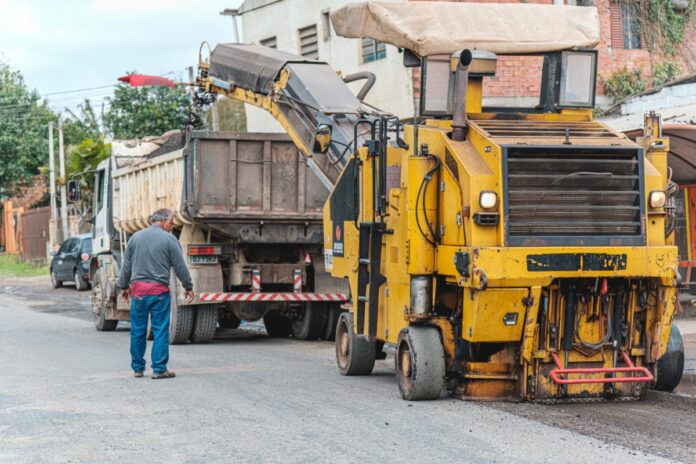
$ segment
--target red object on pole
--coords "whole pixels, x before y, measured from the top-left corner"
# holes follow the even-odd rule
[[[124,82],[129,84],[134,87],[145,86],[164,86],[173,88],[177,85],[172,81],[163,77],[139,74],[131,74],[129,75],[118,77],[118,81]]]

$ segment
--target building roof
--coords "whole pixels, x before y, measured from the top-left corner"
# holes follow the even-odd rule
[[[257,9],[265,7],[274,3],[277,3],[283,0],[245,0],[239,8],[237,13],[241,15]]]

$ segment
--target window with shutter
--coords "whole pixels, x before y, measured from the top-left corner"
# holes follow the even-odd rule
[[[315,59],[319,59],[318,52],[317,27],[316,24],[298,30],[300,46],[300,54],[306,57]]]
[[[376,41],[377,40],[366,38],[362,38],[362,62],[365,63],[375,61],[386,57],[386,47],[384,43]]]
[[[277,48],[277,41],[275,36],[260,40],[260,45],[272,48]]]
[[[622,28],[623,32],[623,47],[626,49],[641,49],[641,42],[640,31],[637,6],[635,4],[621,3]]]
[[[641,49],[642,47],[638,14],[638,10],[635,4],[614,1],[610,5],[610,35],[612,48],[637,49]]]
[[[621,3],[616,2],[612,2],[610,5],[610,30],[611,48],[623,48],[622,16],[621,15]]]

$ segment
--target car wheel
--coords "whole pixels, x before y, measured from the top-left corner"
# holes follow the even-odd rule
[[[82,277],[80,272],[78,271],[80,270],[75,269],[73,275],[74,279],[75,287],[77,291],[83,291],[87,289],[88,288],[88,284],[86,280]]]
[[[61,288],[63,285],[62,281],[58,280],[54,269],[52,268],[50,272],[51,281],[53,289]]]

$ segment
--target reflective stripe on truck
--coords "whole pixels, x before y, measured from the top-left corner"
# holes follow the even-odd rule
[[[346,294],[338,293],[285,293],[281,292],[255,293],[229,292],[231,293],[202,293],[199,297],[199,301],[214,302],[235,302],[239,301],[248,302],[344,302],[348,299]]]

